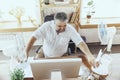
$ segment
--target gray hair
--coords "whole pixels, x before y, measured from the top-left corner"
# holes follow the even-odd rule
[[[63,21],[67,20],[67,14],[63,12],[58,12],[60,13],[56,13],[54,17],[54,20],[58,20],[57,19],[61,21]]]

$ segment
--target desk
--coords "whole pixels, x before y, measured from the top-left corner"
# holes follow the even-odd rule
[[[90,19],[90,23],[87,23],[87,19],[86,18],[82,18],[80,21],[81,26],[79,27],[82,28],[97,28],[98,24],[100,24],[102,22],[108,24],[108,26],[111,26],[120,27],[120,18],[116,18],[112,17],[114,18],[92,18]]]
[[[110,67],[110,74],[107,78],[107,80],[120,80],[120,53],[114,53],[116,54],[111,54],[112,59],[113,59],[111,64]]]
[[[113,53],[113,54],[111,54],[112,59],[113,58],[112,63],[111,63],[110,75],[107,78],[106,80],[119,80],[120,79],[119,72],[120,72],[120,65],[119,65],[120,64],[120,53]],[[33,78],[29,78],[26,76],[26,78],[24,80],[33,80]],[[73,79],[73,80],[77,80],[77,79]],[[71,79],[68,79],[71,80]],[[79,79],[78,80],[79,80]]]
[[[27,21],[24,22],[23,21],[21,26],[19,26],[18,27],[17,22],[6,22],[0,23],[0,33],[3,32],[22,32],[33,31],[37,29],[38,27],[33,25],[31,22]]]
[[[119,66],[120,62],[120,53],[116,53],[116,55],[114,52],[113,54],[111,54],[112,59],[113,58],[112,64],[111,62],[111,67],[110,76],[108,76],[106,80],[120,80],[120,74],[119,76],[120,70],[120,64]],[[1,64],[0,62],[0,72],[8,73],[9,72],[8,67],[9,69],[9,65],[7,64],[9,64],[7,60],[6,62],[1,62],[5,64]],[[29,72],[31,73],[27,75],[26,73],[25,78],[24,80],[33,80],[33,76],[30,74],[32,74],[31,71],[26,72],[29,73]],[[27,68],[27,67],[24,69],[26,71],[25,72],[30,69],[30,66],[28,65],[29,68],[26,70],[25,69]],[[8,78],[6,79],[6,77],[4,80],[10,80]],[[6,73],[7,77],[8,77],[8,76]],[[24,65],[23,67],[25,67]],[[3,66],[3,67],[2,68],[2,66]],[[75,79],[74,78],[74,80],[75,80]]]
[[[81,80],[78,78],[67,78],[69,79],[65,79],[68,80]],[[24,78],[24,80],[35,80],[32,78]],[[46,80],[50,80],[48,79],[43,79]]]

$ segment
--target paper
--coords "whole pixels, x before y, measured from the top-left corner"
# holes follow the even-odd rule
[[[98,62],[99,60],[100,65],[96,68],[92,67],[92,71],[98,74],[103,75],[108,75],[109,73],[109,66],[112,61],[112,59],[108,54],[104,54],[103,56],[103,52],[100,50],[98,55],[96,59]]]
[[[92,71],[100,75],[108,75],[109,74],[108,67],[104,65],[101,65],[100,63],[99,67],[96,68],[92,67]]]

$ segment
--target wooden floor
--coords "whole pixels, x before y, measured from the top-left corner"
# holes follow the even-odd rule
[[[106,48],[106,46],[100,45],[91,45],[89,44],[88,46],[91,51],[93,54],[97,54],[98,53],[100,49],[102,49]],[[120,45],[113,45],[111,49],[111,53],[120,53]]]
[[[95,45],[88,44],[88,46],[91,52],[96,55],[96,53],[97,55],[100,49],[103,49],[107,46]],[[113,49],[111,49],[113,54],[116,53],[120,53],[120,45],[113,45],[112,48]],[[0,60],[9,60],[10,58],[3,55],[1,51],[0,52]],[[30,52],[30,56],[34,56],[35,54],[34,55],[35,51],[35,50],[37,47],[36,45],[35,48],[34,46]]]

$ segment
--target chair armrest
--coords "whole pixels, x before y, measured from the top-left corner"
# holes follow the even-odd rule
[[[41,45],[34,51],[37,53],[38,53],[40,49],[43,45]]]

